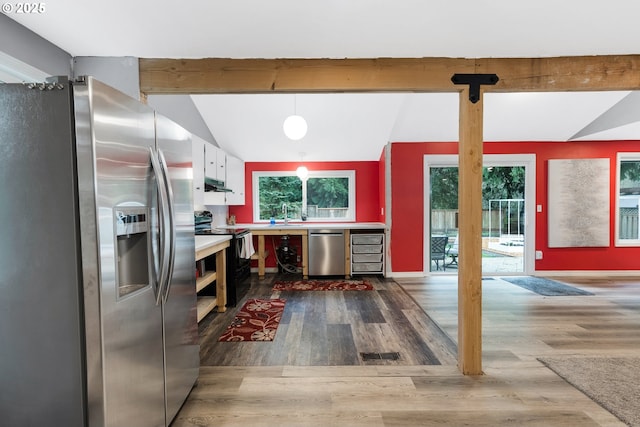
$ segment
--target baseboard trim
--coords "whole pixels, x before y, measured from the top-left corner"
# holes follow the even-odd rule
[[[538,270],[531,273],[530,276],[547,277],[559,277],[563,276],[578,277],[601,277],[605,276],[620,277],[640,277],[640,270],[553,270]],[[421,271],[416,272],[387,272],[385,277],[390,278],[419,278],[443,276],[450,276],[456,274],[426,274]],[[524,276],[529,274],[521,273],[514,273],[510,274],[488,274],[486,275],[492,277],[507,276]],[[278,268],[276,267],[265,268],[265,273],[278,273]],[[251,268],[251,273],[257,273],[259,268]]]
[[[424,274],[424,273],[420,271],[421,272],[387,272],[386,277],[391,278],[423,278],[428,276]]]
[[[532,274],[518,273],[501,274],[491,273],[485,275],[490,277],[511,276],[524,276],[528,275],[542,277],[559,277],[563,276],[582,277],[601,277],[605,276],[618,277],[640,277],[640,270],[562,270],[556,271],[548,270],[540,270],[530,273]],[[455,273],[449,274],[426,274],[423,272],[388,272],[386,277],[393,278],[419,278],[443,276],[451,276],[456,275]]]
[[[620,277],[640,277],[640,270],[565,270],[555,271],[537,270],[532,275],[543,277],[575,276],[586,277],[592,276],[595,277],[609,276]]]

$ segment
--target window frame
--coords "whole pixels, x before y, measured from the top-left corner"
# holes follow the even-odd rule
[[[313,223],[338,222],[356,222],[356,170],[317,170],[313,171],[309,170],[308,178],[347,178],[349,194],[348,202],[349,206],[346,217],[336,218],[308,218],[306,222]],[[268,223],[270,219],[260,219],[259,184],[259,178],[265,177],[297,176],[295,171],[252,171],[252,188],[253,220],[254,223]],[[301,218],[292,218],[291,221],[301,221]]]
[[[640,246],[640,238],[636,239],[620,239],[620,195],[621,173],[621,163],[624,161],[633,161],[640,162],[640,152],[618,152],[616,159],[616,174],[615,197],[615,247],[636,247]]]

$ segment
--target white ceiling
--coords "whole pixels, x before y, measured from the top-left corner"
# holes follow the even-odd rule
[[[457,93],[410,94],[396,93],[368,93],[364,94],[231,95],[192,95],[193,100],[221,147],[246,161],[301,161],[378,160],[383,147],[389,142],[458,141],[458,107],[459,97]],[[486,141],[567,141],[615,105],[633,94],[612,91],[608,92],[587,92],[486,94],[484,102],[484,136]],[[602,140],[640,139],[640,124],[619,126],[575,139]],[[308,134],[300,141],[289,141],[282,131],[283,120],[294,111],[294,103],[296,113],[306,118],[308,125]]]
[[[138,1],[59,0],[47,3],[44,14],[7,14],[74,56],[124,56],[182,58],[216,57],[238,58],[507,57],[533,57],[579,55],[640,54],[640,25],[636,25],[640,9],[638,0],[615,0],[611,2],[580,0],[517,2],[510,0],[403,0],[270,0],[242,0]],[[377,160],[387,141],[456,141],[458,132],[458,94],[298,94],[295,99],[296,111],[307,119],[310,131],[301,142],[288,141],[282,132],[282,120],[294,110],[294,95],[196,95],[191,96],[221,148],[248,161],[272,161]],[[504,141],[590,139],[639,139],[640,99],[634,92],[573,93],[486,94],[485,103],[485,140]]]

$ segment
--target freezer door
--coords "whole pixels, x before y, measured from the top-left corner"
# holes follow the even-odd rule
[[[86,336],[88,415],[90,426],[120,427],[125,426],[157,427],[165,426],[162,311],[155,298],[159,246],[158,237],[157,180],[150,164],[150,150],[155,146],[154,111],[133,99],[89,77],[85,84],[75,84],[74,94],[77,141],[77,163],[79,182],[80,225],[82,246]]]
[[[167,118],[156,113],[156,129],[157,149],[161,164],[165,165],[170,187],[168,193],[172,200],[171,215],[174,228],[172,247],[173,262],[169,285],[163,292],[163,304],[165,359],[166,399],[167,425],[172,421],[197,379],[199,368],[199,349],[196,302],[195,271],[195,258],[192,169],[191,134]]]

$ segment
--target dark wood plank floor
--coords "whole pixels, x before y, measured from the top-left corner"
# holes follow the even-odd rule
[[[201,349],[201,365],[206,366],[318,366],[390,364],[399,365],[456,365],[456,345],[396,282],[379,277],[365,277],[374,287],[374,291],[272,291],[273,283],[277,280],[295,280],[301,278],[290,275],[273,275],[262,281],[253,276],[250,290],[236,308],[229,309],[224,313],[213,313],[200,323]],[[274,342],[217,342],[218,338],[229,324],[246,298],[283,298],[287,302]],[[361,353],[399,353],[398,360],[380,359],[374,360],[362,358]]]

